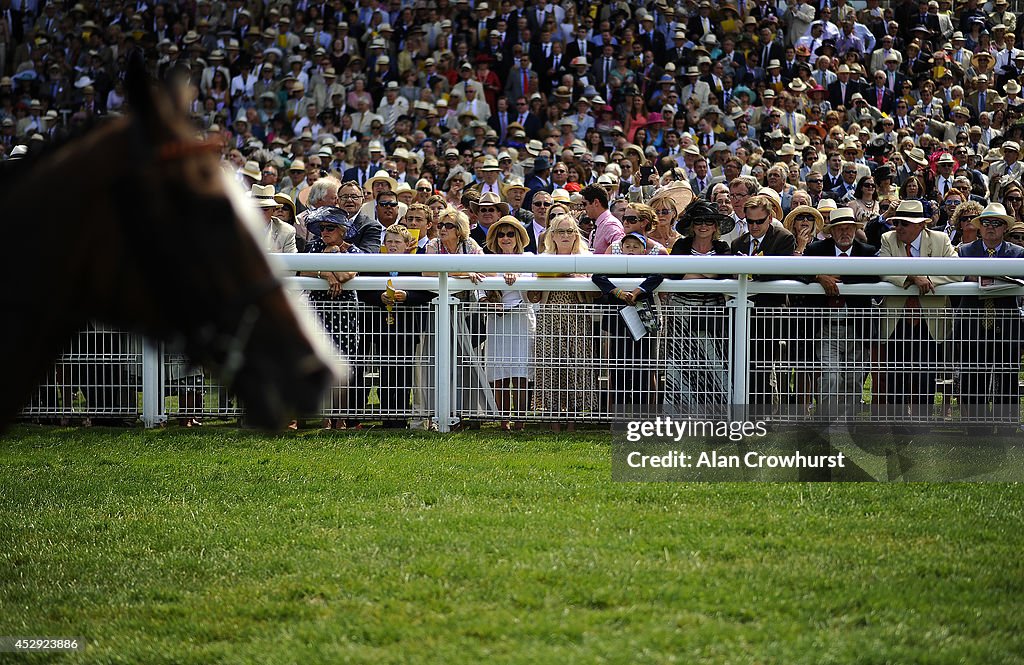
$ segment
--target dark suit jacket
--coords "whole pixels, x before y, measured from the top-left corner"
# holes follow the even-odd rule
[[[882,104],[878,106],[877,89],[875,86],[871,86],[861,93],[867,101],[869,106],[879,108],[883,113],[890,114],[895,112],[896,101],[893,93],[886,88],[883,88]]]
[[[959,247],[957,252],[960,257],[967,258],[989,258],[983,239],[979,239],[975,241]],[[1004,241],[996,254],[994,258],[1024,258],[1024,248]],[[981,299],[975,296],[965,296],[960,299],[958,309],[977,309],[983,306]],[[1000,298],[996,298],[994,304],[996,308],[1004,309],[1017,308],[1016,296],[1008,296]]]
[[[829,94],[829,100],[833,108],[841,105],[848,109],[851,108],[851,100],[854,93],[861,92],[860,85],[851,78],[846,85],[846,93],[843,97],[841,82],[837,80],[829,86],[828,90]]]
[[[359,171],[358,167],[351,167],[343,173],[342,182],[353,181],[359,181],[358,173]],[[361,186],[368,179],[372,177],[375,172],[368,166],[364,173],[365,176],[363,180],[360,184]]]
[[[761,240],[758,254],[766,256],[792,256],[796,246],[795,237],[788,230],[770,224],[768,230]],[[754,304],[759,307],[775,307],[785,305],[786,295],[768,294],[754,296]],[[751,237],[749,231],[734,241],[731,246],[732,253],[738,255],[749,255],[750,251]],[[779,275],[768,275],[760,274],[754,276],[754,281],[774,281],[795,279],[791,276]]]
[[[811,243],[805,248],[804,256],[828,257],[835,257],[836,247],[833,239],[828,238]],[[851,251],[852,257],[872,257],[877,256],[878,250],[870,245],[855,239]],[[844,284],[856,284],[879,283],[880,277],[876,275],[846,275],[841,277]],[[847,306],[853,308],[871,308],[871,296],[844,296]],[[827,297],[823,295],[806,296],[805,306],[812,307],[825,307],[829,306]],[[806,283],[814,283],[816,276],[811,275],[798,278]],[[836,258],[837,263],[844,259]]]

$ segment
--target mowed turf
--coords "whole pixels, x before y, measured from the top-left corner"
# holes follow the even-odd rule
[[[447,436],[399,432],[319,433],[267,436],[231,429],[134,431],[52,429],[22,426],[0,441],[0,635],[76,635],[87,639],[87,651],[69,657],[0,655],[2,662],[191,663],[494,662],[543,663],[1021,663],[1024,584],[1024,491],[1019,485],[737,484],[623,484],[610,481],[609,435],[477,432]]]

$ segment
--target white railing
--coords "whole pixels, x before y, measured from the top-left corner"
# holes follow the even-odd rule
[[[702,407],[758,403],[770,405],[773,416],[782,419],[852,399],[849,391],[839,395],[837,385],[877,387],[897,368],[878,335],[879,327],[904,316],[902,310],[869,309],[853,313],[865,323],[839,341],[863,351],[838,362],[802,336],[828,330],[833,337],[839,323],[834,310],[799,308],[772,311],[754,308],[750,298],[759,294],[822,295],[821,286],[793,281],[760,282],[747,280],[747,274],[793,275],[824,274],[919,274],[1024,275],[1024,259],[849,258],[841,261],[808,257],[468,256],[303,254],[275,256],[285,271],[331,270],[437,272],[439,277],[393,277],[395,288],[434,291],[439,295],[423,312],[424,327],[413,347],[401,349],[401,357],[387,355],[387,324],[362,325],[353,388],[337,388],[323,415],[340,418],[399,420],[433,420],[442,432],[464,419],[609,421],[617,415],[606,396],[597,408],[588,403],[567,412],[555,412],[536,400],[543,393],[531,382],[524,392],[513,392],[511,412],[487,377],[495,362],[468,323],[496,322],[494,308],[462,302],[452,295],[462,291],[599,291],[588,277],[521,277],[510,287],[501,276],[485,278],[480,284],[448,276],[449,272],[580,274],[610,274],[617,285],[632,288],[643,278],[627,275],[710,273],[737,275],[731,279],[665,280],[658,294],[724,294],[724,304],[701,309],[661,302],[662,329],[637,348],[650,354],[633,377],[627,373],[623,331],[614,331],[617,307],[586,304],[549,307],[548,313],[586,318],[592,336],[579,375],[604,383],[594,394],[624,397],[623,385],[634,387],[638,406],[649,409],[665,404],[696,403],[667,389],[700,390]],[[125,395],[142,391],[141,410],[137,401],[120,396],[114,415],[140,415],[148,427],[176,415],[240,415],[242,409],[200,371],[165,356],[161,348],[130,342],[129,372],[122,368],[114,382]],[[977,377],[986,366],[1006,377],[1020,366],[1020,340],[1015,338],[994,357],[981,358],[950,351],[925,375],[934,376],[943,417],[962,375]],[[66,397],[52,397],[77,385],[65,380],[76,361],[74,356],[62,359],[41,400],[25,411],[29,417],[94,411]],[[952,330],[981,345],[986,322],[952,309],[934,315]],[[886,283],[842,286],[845,295],[907,295],[916,291]],[[681,323],[702,321],[700,349],[691,344],[675,348]],[[530,357],[533,372],[566,367],[566,359],[549,354]],[[344,286],[348,290],[383,289],[387,277],[357,277]],[[937,294],[953,296],[978,295],[976,284],[963,282],[939,287]],[[878,398],[871,399],[871,418],[885,420],[903,416],[903,403],[879,412]],[[102,353],[81,361],[84,366],[124,364],[125,357]],[[289,277],[289,287],[300,290],[324,289],[323,280]],[[1020,311],[1005,311],[1000,321],[1013,321],[1013,335],[1019,334]],[[379,317],[382,310],[357,306],[354,317]],[[530,344],[551,343],[544,330],[530,333]],[[699,363],[673,355],[700,352]],[[780,326],[764,326],[766,317],[786,322]],[[383,391],[397,388],[399,405]],[[952,347],[965,340],[948,340],[939,346]],[[999,294],[1024,296],[1024,288]],[[1017,421],[1015,409],[1002,420]],[[636,390],[637,375],[645,387]]]

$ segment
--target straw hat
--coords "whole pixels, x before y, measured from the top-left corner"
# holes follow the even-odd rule
[[[911,149],[907,155],[907,159],[922,168],[927,167],[928,163],[927,157],[922,149],[916,147]]]
[[[675,208],[677,215],[682,213],[695,199],[695,194],[687,181],[681,180],[679,181],[673,181],[668,183],[656,191],[649,202],[652,207],[657,207],[656,202],[662,200],[667,200],[671,201]]]
[[[275,208],[282,205],[275,200],[275,191],[272,185],[265,186],[254,184],[251,188],[250,195],[257,207],[264,208]]]
[[[859,227],[863,227],[864,223],[857,220],[853,211],[850,207],[835,208],[830,214],[829,221],[823,228],[824,232],[830,230],[832,227],[843,224],[853,224]]]
[[[811,206],[807,205],[801,205],[792,209],[785,217],[783,221],[784,225],[795,219],[798,215],[805,214],[810,214],[815,220],[817,226],[823,224],[823,215],[818,210]]]
[[[397,181],[389,175],[387,171],[379,170],[369,179],[364,182],[364,190],[372,191],[374,185],[378,182],[386,182],[390,185],[390,189],[393,191],[397,189]]]
[[[901,220],[913,223],[924,223],[930,221],[931,218],[925,214],[922,202],[919,200],[905,200],[900,202],[895,214],[889,219],[892,221],[897,221]]]
[[[472,209],[474,213],[479,213],[480,206],[485,206],[492,205],[498,208],[501,215],[505,216],[509,215],[510,209],[509,204],[502,201],[499,195],[492,192],[486,192],[480,196],[479,201],[474,201],[470,203]]]
[[[996,219],[1004,222],[1008,225],[1012,224],[1016,221],[1014,217],[1006,214],[1005,207],[1000,203],[989,203],[980,214],[975,217],[972,221],[977,222],[979,226],[987,219]]]
[[[524,247],[528,245],[530,241],[528,233],[526,229],[518,219],[506,213],[506,214],[490,226],[487,232],[487,236],[485,242],[489,247],[492,244],[497,245],[497,238],[495,234],[495,229],[502,226],[511,226],[515,231],[518,237],[520,244]]]
[[[261,180],[262,174],[259,165],[256,161],[250,160],[244,163],[244,165],[241,171],[242,174],[256,180]]]

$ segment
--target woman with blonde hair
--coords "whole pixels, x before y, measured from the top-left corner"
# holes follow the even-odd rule
[[[665,246],[650,237],[650,233],[658,226],[658,219],[654,209],[648,205],[640,203],[630,203],[627,207],[621,220],[626,236],[633,232],[640,233],[647,239],[646,250],[647,255],[667,255],[668,251]],[[612,242],[606,250],[604,254],[622,254],[621,239]]]
[[[522,421],[515,422],[527,409],[528,382],[534,379],[532,358],[536,326],[535,312],[521,291],[489,291],[486,298],[493,305],[486,317],[486,377],[492,388],[501,428],[507,431],[524,428]],[[519,220],[512,216],[503,216],[487,230],[486,245],[493,255],[522,255],[530,240],[526,229]],[[532,277],[532,273],[523,275],[507,272],[502,275],[506,284],[513,285],[520,276]]]
[[[676,219],[680,212],[677,208],[675,201],[670,196],[656,196],[650,200],[649,206],[656,215],[656,224],[654,229],[648,232],[648,237],[666,248],[671,248],[681,236],[676,229]]]
[[[951,242],[955,248],[975,241],[980,236],[980,224],[974,219],[982,213],[983,208],[979,203],[972,201],[964,201],[950,215],[950,226],[953,230]]]
[[[593,411],[596,405],[596,377],[593,367],[593,328],[586,293],[571,291],[545,291],[530,294],[531,300],[540,304],[537,313],[537,333],[534,360],[536,378],[535,397],[537,409],[547,414],[557,414],[558,420],[552,426],[552,430],[558,432],[565,423],[568,431],[574,431],[574,421]],[[582,236],[576,221],[571,215],[560,215],[551,219],[543,243],[543,255],[572,255],[591,254],[586,241]],[[579,277],[574,274],[560,274],[559,277]]]
[[[815,335],[811,334],[812,328],[810,316],[797,316],[789,319],[789,324],[785,327],[788,359],[794,368],[794,382],[797,399],[807,413],[811,407],[811,396],[815,381],[815,375],[805,369],[814,357],[814,343]],[[806,247],[822,232],[824,225],[823,215],[812,206],[799,206],[792,209],[783,221],[784,228],[794,235],[796,241],[795,256],[803,255]],[[802,296],[791,296],[791,306],[798,307],[804,305]]]
[[[823,230],[824,224],[823,215],[816,209],[808,205],[801,205],[793,208],[783,221],[784,228],[794,235],[796,242],[796,249],[793,255],[802,255],[807,245],[814,241]]]

